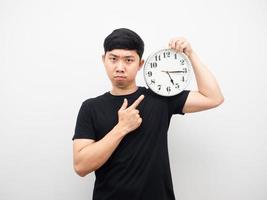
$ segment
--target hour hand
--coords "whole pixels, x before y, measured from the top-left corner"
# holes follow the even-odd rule
[[[165,73],[167,73],[169,77],[172,84],[174,85],[174,82],[170,75],[168,71]]]

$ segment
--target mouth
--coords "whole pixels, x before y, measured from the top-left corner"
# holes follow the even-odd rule
[[[126,76],[114,76],[114,79],[119,81],[120,80],[125,80],[126,78]]]

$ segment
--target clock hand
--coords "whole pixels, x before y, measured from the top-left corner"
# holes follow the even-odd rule
[[[185,73],[185,71],[163,71],[161,72],[172,73]]]
[[[174,82],[170,75],[168,71],[165,73],[167,73],[169,77],[172,84],[174,85]]]

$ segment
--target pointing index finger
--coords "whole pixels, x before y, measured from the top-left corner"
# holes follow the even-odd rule
[[[140,97],[136,100],[135,101],[130,107],[131,108],[136,108],[144,98],[144,95],[140,95],[142,96],[138,96]]]

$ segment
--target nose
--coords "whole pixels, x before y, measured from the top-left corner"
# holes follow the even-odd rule
[[[119,61],[116,66],[116,72],[123,73],[125,72],[125,67],[123,62],[121,61]]]

